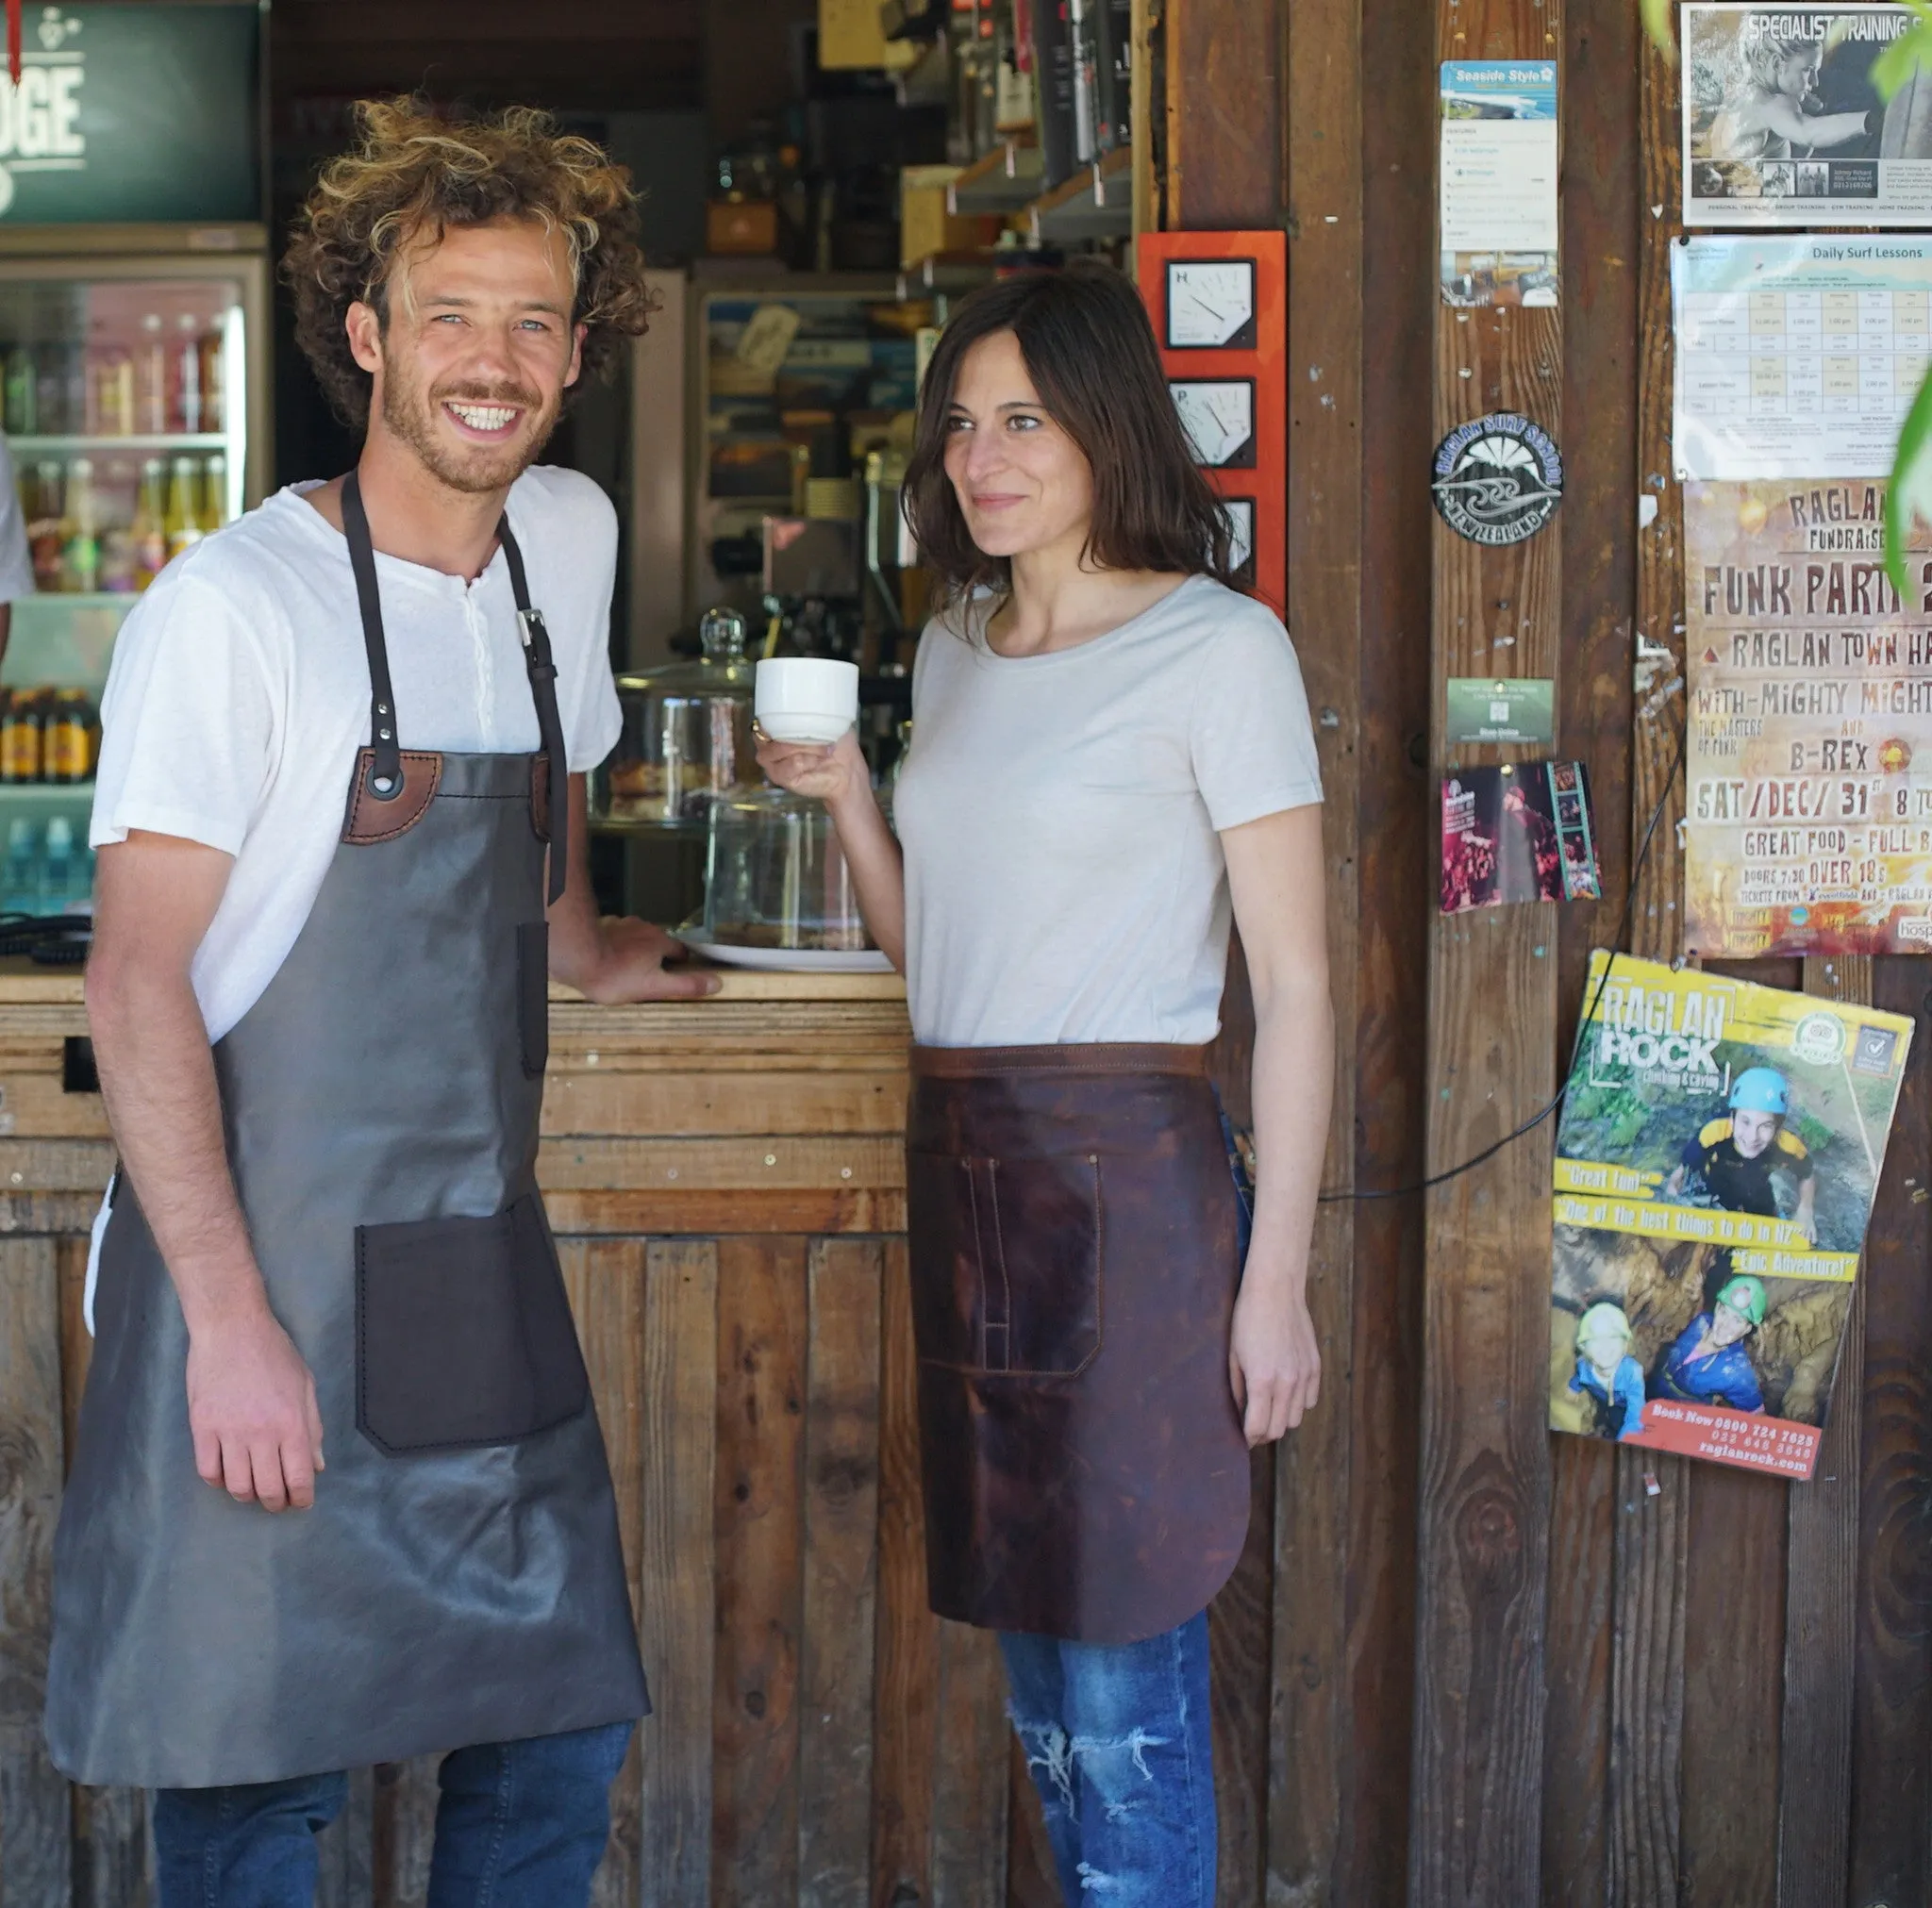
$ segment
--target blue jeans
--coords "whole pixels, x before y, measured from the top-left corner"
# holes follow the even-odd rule
[[[426,1908],[582,1908],[605,1850],[609,1825],[608,1789],[623,1761],[633,1725],[627,1722],[541,1737],[459,1749],[444,1756]],[[318,1871],[314,1836],[336,1817],[346,1799],[346,1776],[333,1773],[258,1784],[157,1791],[152,1817],[158,1860],[159,1908],[312,1908]]]
[[[1208,1625],[1205,1611],[1172,1631],[1132,1645],[1106,1646],[1002,1632],[999,1639],[1009,1677],[1011,1717],[1040,1796],[1065,1900],[1103,1908],[1214,1908],[1216,1886],[1217,1823],[1210,1738]]]

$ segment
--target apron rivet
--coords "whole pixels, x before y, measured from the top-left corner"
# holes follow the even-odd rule
[[[764,1164],[768,1167],[774,1167],[777,1163],[775,1154],[767,1154],[764,1160]]]
[[[853,1170],[850,1167],[841,1168],[841,1178],[848,1180],[853,1177]]]
[[[393,786],[391,778],[385,776],[373,777],[372,787],[378,793],[387,794]]]

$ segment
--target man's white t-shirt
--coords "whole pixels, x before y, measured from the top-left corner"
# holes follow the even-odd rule
[[[309,484],[286,489],[171,562],[130,613],[118,638],[102,705],[102,739],[91,838],[100,848],[142,829],[203,843],[235,856],[226,889],[192,965],[192,977],[211,1041],[229,1032],[259,997],[297,940],[338,845],[357,752],[371,740],[368,664],[346,541],[303,496]],[[475,583],[378,553],[375,561],[402,748],[482,753],[534,753],[540,737],[506,559],[500,548]],[[511,489],[507,510],[554,647],[559,709],[571,771],[594,768],[615,744],[622,722],[607,652],[617,537],[613,506],[591,479],[563,469],[529,469]]]
[[[0,604],[8,604],[34,593],[35,587],[25,519],[18,489],[15,465],[5,439],[0,437]]]
[[[913,673],[913,741],[894,790],[894,822],[905,852],[908,998],[916,1040],[955,1047],[1101,1042],[1207,1043],[1217,1032],[1232,910],[1219,831],[1322,800],[1318,759],[1299,666],[1282,623],[1261,604],[1198,575],[1125,624],[1072,649],[1005,658],[985,643],[986,598],[924,630]]]

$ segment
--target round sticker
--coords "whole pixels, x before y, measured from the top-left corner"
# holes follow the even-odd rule
[[[1555,442],[1540,425],[1516,413],[1494,413],[1456,427],[1438,447],[1432,468],[1432,490],[1439,512],[1456,534],[1480,544],[1500,546],[1524,541],[1545,526],[1560,502],[1563,477],[1561,456]]]
[[[1806,1015],[1796,1025],[1792,1038],[1792,1051],[1799,1059],[1813,1065],[1829,1065],[1839,1060],[1845,1051],[1846,1039],[1843,1024],[1837,1016],[1828,1012],[1819,1011]]]

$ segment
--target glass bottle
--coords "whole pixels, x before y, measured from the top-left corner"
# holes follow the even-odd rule
[[[175,427],[187,434],[198,433],[208,428],[205,420],[204,359],[197,321],[192,314],[182,313],[177,322],[178,335],[175,352],[177,402],[175,411]]]
[[[90,435],[124,438],[135,434],[136,417],[134,367],[130,354],[121,346],[109,344],[98,347],[93,355],[91,382],[92,400],[90,421]]]
[[[216,452],[206,458],[204,468],[202,521],[208,531],[221,528],[226,522],[227,489],[225,456]]]
[[[0,875],[0,907],[9,914],[30,913],[34,910],[38,898],[38,857],[35,827],[31,820],[17,816],[8,824],[4,875]]]
[[[164,525],[168,557],[173,557],[202,539],[206,530],[200,517],[199,485],[196,460],[191,456],[178,456],[172,459]]]
[[[62,556],[63,585],[67,590],[89,595],[99,589],[100,550],[92,461],[83,457],[73,460],[69,475],[64,521],[66,532]]]
[[[39,395],[38,374],[31,349],[24,342],[17,342],[6,353],[4,380],[4,423],[8,437],[32,436],[38,431]]]
[[[95,712],[88,693],[79,688],[58,690],[43,737],[42,756],[47,782],[75,785],[88,783],[94,773],[97,727]]]
[[[42,764],[42,706],[37,692],[16,690],[8,698],[4,714],[0,714],[0,783],[23,784],[39,782]]]
[[[26,526],[36,590],[43,593],[59,591],[62,588],[62,558],[64,533],[62,525],[63,474],[60,461],[49,458],[37,461],[34,506]]]
[[[65,815],[55,815],[46,823],[43,854],[42,858],[38,913],[50,917],[64,914],[74,883],[74,839],[72,823]]]
[[[203,331],[197,345],[199,359],[199,388],[201,398],[201,430],[206,433],[219,433],[226,429],[224,406],[224,343],[221,329],[215,327]]]
[[[152,457],[143,462],[132,529],[134,548],[134,588],[144,590],[168,560],[166,467],[161,457]]]
[[[169,357],[160,313],[149,312],[142,317],[137,368],[137,414],[140,432],[152,435],[163,434],[169,427]]]

